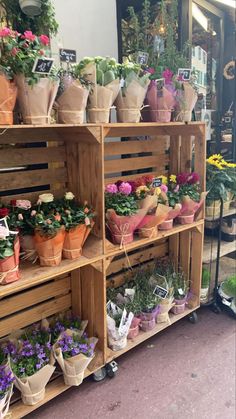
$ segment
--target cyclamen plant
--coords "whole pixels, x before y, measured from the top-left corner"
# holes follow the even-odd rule
[[[1,365],[0,368],[0,400],[2,399],[11,388],[14,381],[14,377],[13,377],[12,373],[7,366],[3,365]]]
[[[73,357],[77,355],[82,354],[88,357],[92,357],[94,353],[94,349],[95,347],[94,343],[90,343],[86,335],[85,334],[81,337],[75,334],[70,335],[65,332],[63,332],[60,339],[58,340],[57,345],[61,350],[63,355],[63,358],[66,359]]]
[[[106,210],[111,209],[115,210],[116,214],[122,216],[130,216],[135,214],[138,212],[138,208],[137,197],[133,191],[131,182],[118,182],[114,184],[107,184],[105,191],[105,206]]]

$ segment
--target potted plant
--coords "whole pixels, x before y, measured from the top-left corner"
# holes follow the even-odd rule
[[[59,205],[60,211],[62,218],[62,223],[65,228],[65,238],[63,246],[63,254],[64,258],[69,259],[75,259],[81,257],[82,248],[94,224],[93,220],[95,215],[91,208],[88,206],[87,202],[82,206],[78,205],[75,200],[74,195],[70,192],[66,192],[64,198]]]
[[[189,289],[189,285],[187,279],[182,271],[176,271],[178,272],[173,271],[172,278],[173,282],[174,294],[174,305],[171,310],[174,314],[179,314],[184,313]]]
[[[179,186],[177,183],[176,175],[172,174],[168,177],[164,176],[159,176],[162,180],[161,192],[158,198],[159,206],[164,208],[168,211],[166,218],[159,226],[159,230],[168,230],[173,228],[173,222],[176,217],[180,214],[182,207],[180,201]]]
[[[92,89],[90,90],[87,110],[88,118],[88,122],[93,123],[108,123],[110,118],[110,110],[117,96],[120,89],[120,84],[118,70],[118,65],[115,59],[108,57],[105,58],[97,56],[99,57],[85,57],[78,65],[74,67],[76,73],[92,84]]]
[[[18,280],[20,276],[19,273],[19,257],[20,249],[19,238],[17,234],[10,233],[8,228],[0,225],[0,285],[4,285]],[[4,213],[6,218],[9,213],[9,209],[2,207],[4,208],[0,208],[0,217],[1,219]]]
[[[31,216],[28,222],[31,227],[34,228],[34,237],[35,245],[39,258],[41,266],[56,266],[60,264],[62,256],[62,250],[64,242],[65,234],[65,229],[61,222],[61,215],[55,210],[54,205],[54,198],[52,194],[40,194],[38,202],[38,209],[31,212]]]
[[[170,322],[169,312],[173,306],[174,295],[173,280],[173,270],[171,262],[162,260],[157,260],[155,266],[153,274],[153,283],[158,286],[166,290],[166,294],[165,298],[160,298],[159,307],[159,312],[156,318],[156,323],[163,323]]]
[[[18,92],[17,96],[23,118],[23,122],[27,124],[43,124],[50,123],[50,115],[57,92],[59,83],[58,79],[52,75],[39,74],[34,72],[34,66],[37,59],[43,59],[46,54],[45,50],[49,43],[49,38],[43,34],[39,36],[34,35],[31,31],[25,31],[23,34],[13,31],[7,27],[3,29],[8,35],[0,38],[1,42],[1,50],[0,65],[5,68],[9,68],[12,76],[17,84]],[[37,100],[40,95],[40,101]]]
[[[62,370],[64,379],[66,385],[75,386],[79,386],[82,382],[84,377],[84,373],[89,364],[94,357],[95,346],[98,340],[97,338],[89,338],[85,335],[81,336],[75,332],[71,330],[67,330],[62,332],[54,346],[54,355]]]
[[[69,329],[77,333],[82,335],[87,327],[88,321],[86,320],[81,321],[80,317],[76,316],[72,314],[68,314],[66,315],[60,315],[56,318],[50,323],[51,339],[52,344],[54,344],[58,339],[61,333],[64,332]]]
[[[207,297],[208,295],[211,278],[211,274],[209,270],[203,267],[202,270],[201,290],[200,293],[200,301],[204,303],[205,302],[207,301]]]
[[[10,358],[10,366],[15,378],[15,384],[21,393],[22,402],[27,405],[34,405],[44,399],[46,386],[55,369],[53,357],[51,355],[51,346],[49,342],[50,338],[49,334],[43,335],[43,339],[40,330],[33,338],[24,340],[24,335],[18,339],[15,344],[8,345],[8,354]]]
[[[218,299],[221,303],[224,308],[226,308],[233,317],[236,318],[236,275],[231,276],[221,283],[218,289]]]
[[[120,91],[115,102],[117,109],[117,121],[120,122],[135,123],[140,121],[141,115],[141,111],[148,87],[150,82],[149,77],[149,73],[144,73],[139,65],[131,62],[128,62],[120,65],[120,77],[122,81],[122,86]]]
[[[111,234],[113,243],[123,244],[127,244],[133,241],[133,235],[134,231],[145,215],[148,209],[139,209],[136,195],[133,192],[131,183],[127,182],[118,182],[115,184],[107,184],[105,191],[105,200],[106,218],[107,226]]]
[[[183,172],[178,174],[176,180],[179,187],[178,193],[180,198],[181,206],[181,210],[180,214],[177,218],[177,221],[181,224],[188,224],[193,223],[196,211],[200,209],[201,205],[203,205],[204,199],[200,192],[200,181],[199,176],[196,172],[188,173]]]
[[[13,111],[15,106],[17,93],[17,89],[15,84],[11,77],[7,68],[4,68],[0,63],[0,125],[13,125]],[[1,53],[1,45],[5,36],[6,32],[4,29],[0,29],[0,55]],[[1,63],[1,57],[0,60]]]
[[[2,418],[6,417],[9,409],[9,405],[11,397],[13,392],[13,388],[14,378],[10,369],[8,365],[1,365],[0,363],[0,417]]]

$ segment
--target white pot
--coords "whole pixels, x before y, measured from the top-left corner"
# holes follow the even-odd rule
[[[40,15],[41,11],[41,0],[19,0],[19,2],[22,12],[28,16],[32,17],[35,16]]]
[[[209,288],[208,287],[206,288],[201,288],[200,295],[200,300],[204,302],[205,301],[207,300],[208,292]]]

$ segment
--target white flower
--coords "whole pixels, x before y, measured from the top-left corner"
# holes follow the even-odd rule
[[[16,207],[18,207],[18,208],[26,210],[31,208],[31,202],[28,200],[16,200]]]
[[[53,202],[54,198],[53,194],[49,193],[45,193],[47,194],[43,194],[39,195],[39,201],[41,201],[43,203],[48,203]]]
[[[64,197],[66,201],[67,200],[73,200],[75,197],[73,193],[71,192],[66,192]]]

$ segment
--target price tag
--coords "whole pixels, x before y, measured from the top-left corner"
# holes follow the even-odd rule
[[[168,294],[168,290],[165,289],[165,288],[158,286],[156,286],[153,292],[153,294],[161,298],[161,299],[165,299],[166,298]]]
[[[143,51],[139,51],[138,54],[137,59],[137,63],[142,66],[146,66],[148,62],[149,55],[148,53]]]
[[[179,295],[182,295],[180,296],[184,295],[184,292],[182,288],[179,288],[178,291]]]
[[[37,58],[35,61],[32,71],[34,73],[46,75],[51,73],[49,72],[51,72],[54,60],[54,58]]]
[[[191,77],[192,70],[190,69],[179,68],[178,71],[178,76],[181,76],[183,81],[189,81]]]
[[[160,178],[154,178],[152,184],[153,187],[156,188],[161,186],[162,184],[162,179]]]
[[[61,48],[59,49],[59,53],[60,61],[63,62],[72,63],[76,63],[76,50],[66,49]]]

